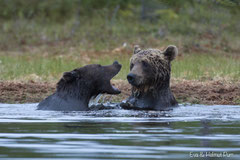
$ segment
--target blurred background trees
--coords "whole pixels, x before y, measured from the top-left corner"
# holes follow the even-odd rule
[[[26,45],[34,45],[49,44],[61,41],[69,42],[72,45],[79,45],[86,49],[91,48],[98,50],[114,48],[126,42],[129,44],[135,43],[152,46],[157,46],[164,45],[164,42],[181,43],[180,46],[189,45],[196,47],[202,46],[200,43],[193,43],[193,39],[197,39],[206,37],[213,39],[221,39],[215,44],[209,43],[216,46],[220,44],[225,46],[225,50],[231,50],[229,46],[229,41],[234,39],[240,35],[240,1],[236,0],[187,0],[183,1],[173,0],[49,0],[0,0],[0,49],[7,50]],[[182,44],[183,39],[185,44]],[[232,44],[236,46],[239,44]]]
[[[203,14],[204,10],[206,15],[208,10],[214,11],[215,10],[224,12],[227,14],[239,14],[240,5],[240,1],[236,0],[188,0],[184,1],[168,0],[54,0],[50,1],[46,0],[0,0],[0,20],[19,19],[39,19],[47,21],[57,22],[61,23],[69,19],[78,15],[80,19],[85,16],[89,17],[96,16],[96,14],[102,13],[105,17],[111,20],[116,16],[116,18],[131,18],[145,20],[149,20],[153,22],[163,19],[177,19],[183,15],[197,15],[199,16],[192,19],[195,20],[200,17],[209,20],[207,16]]]

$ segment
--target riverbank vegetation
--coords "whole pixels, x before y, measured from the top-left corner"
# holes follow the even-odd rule
[[[114,60],[118,60],[123,66],[122,70],[114,79],[126,82],[126,76],[129,71],[129,59],[132,55],[133,45],[138,44],[143,48],[155,48],[164,49],[167,45],[172,44],[176,45],[179,49],[179,54],[177,58],[172,64],[172,77],[177,80],[208,81],[219,81],[217,80],[239,83],[240,77],[240,2],[233,0],[189,0],[185,1],[165,0],[118,0],[114,1],[106,0],[66,0],[48,1],[10,0],[0,2],[0,82],[19,81],[27,83],[27,81],[56,83],[63,73],[90,63],[111,64]]]

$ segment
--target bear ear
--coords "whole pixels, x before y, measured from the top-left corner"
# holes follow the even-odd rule
[[[178,51],[177,47],[173,45],[169,45],[163,53],[166,59],[170,61],[174,60],[178,53]]]
[[[74,71],[70,71],[72,72],[64,72],[63,75],[62,79],[67,82],[70,82],[77,78],[77,73]]]
[[[135,45],[134,48],[134,54],[137,54],[140,50],[141,52],[141,47],[140,49],[139,45]]]

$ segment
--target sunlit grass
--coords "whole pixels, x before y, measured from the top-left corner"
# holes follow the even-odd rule
[[[239,80],[240,76],[240,63],[239,59],[235,59],[231,57],[227,57],[222,55],[200,54],[189,54],[185,55],[180,59],[173,62],[172,69],[172,76],[176,78],[191,79],[198,79],[203,80],[216,79],[223,78],[231,80]]]
[[[15,57],[9,56],[1,56],[0,61],[1,59],[0,70],[1,77],[0,79],[12,80],[13,79],[19,79],[17,78],[23,79],[23,78],[33,74],[42,78],[45,80],[54,79],[58,79],[61,73],[65,71],[68,71],[81,66],[81,65],[78,64],[80,63],[73,60],[69,60],[65,58],[53,57],[44,58],[39,56],[13,56]]]
[[[111,51],[126,42],[128,51],[134,44],[138,44],[143,48],[154,47],[162,47],[173,44],[183,50],[182,48],[190,48],[189,54],[184,53],[172,62],[172,78],[205,80],[222,78],[232,80],[240,80],[240,63],[239,56],[235,59],[229,55],[238,53],[239,49],[239,34],[229,28],[229,30],[220,30],[218,25],[211,25],[211,33],[209,30],[209,24],[191,20],[192,17],[183,16],[175,22],[168,25],[160,21],[157,24],[146,21],[140,23],[136,20],[118,19],[115,23],[111,25],[101,15],[97,15],[90,19],[87,17],[81,17],[81,23],[76,23],[76,18],[72,17],[63,24],[57,23],[45,23],[36,19],[31,21],[23,19],[19,20],[11,20],[0,23],[0,80],[36,79],[46,81],[58,80],[64,72],[80,67],[86,64],[95,63],[106,65],[112,64],[114,60],[118,60],[123,66],[120,72],[115,78],[126,80],[126,76],[129,72],[129,63],[130,53],[112,54]],[[191,48],[196,47],[202,49],[207,49],[208,54],[192,53]],[[225,13],[223,11],[220,16],[217,12],[219,22],[225,23],[229,21],[229,17],[224,17]],[[224,54],[211,54],[209,50],[219,48]],[[161,37],[159,34],[162,28],[158,26],[167,25],[167,30],[162,32],[167,35]],[[105,56],[94,52],[99,52],[109,51]],[[208,12],[200,12],[208,17]],[[203,36],[209,34],[210,38]],[[7,52],[15,52],[14,54]]]
[[[33,79],[37,77],[41,80],[47,81],[52,80],[58,80],[61,76],[63,72],[68,71],[82,66],[87,63],[73,57],[75,56],[66,57],[68,56],[55,56],[45,57],[38,55],[20,55],[16,56],[0,56],[0,80]],[[231,57],[227,57],[222,55],[196,54],[185,54],[172,62],[172,77],[177,78],[184,79],[207,80],[223,78],[231,80],[240,80],[240,61]],[[129,72],[129,59],[132,55],[124,54],[122,56],[118,55],[106,56],[102,56],[91,59],[90,63],[96,63],[104,65],[112,64],[114,60],[118,60],[122,64],[122,68],[118,75],[114,79],[121,79],[125,80],[126,76]]]

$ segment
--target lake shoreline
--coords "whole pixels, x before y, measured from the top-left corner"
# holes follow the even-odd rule
[[[191,80],[173,79],[171,82],[171,89],[179,103],[205,104],[208,105],[240,105],[240,81],[236,82],[221,80],[213,80],[203,81]],[[0,81],[0,103],[35,103],[39,102],[46,97],[53,93],[55,89],[56,82],[38,82],[30,80],[26,82],[14,81]],[[102,101],[106,101],[117,102],[121,101],[125,99],[130,95],[131,91],[131,86],[124,80],[112,80],[112,84],[114,85],[123,92],[119,95],[106,95]]]

